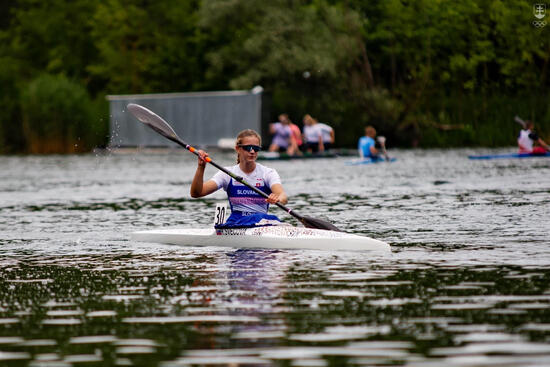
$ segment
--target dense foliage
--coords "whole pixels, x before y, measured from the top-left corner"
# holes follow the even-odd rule
[[[21,93],[21,100],[23,128],[23,135],[27,144],[27,150],[31,153],[69,153],[90,150],[89,142],[94,140],[94,133],[97,133],[98,124],[89,123],[94,120],[91,108],[92,104],[84,87],[67,79],[63,75],[55,76],[45,74],[30,82]]]
[[[513,145],[518,125],[513,122],[513,115],[535,120],[543,136],[550,133],[550,123],[548,63],[550,58],[549,26],[536,28],[532,2],[513,0],[265,0],[107,0],[103,1],[81,0],[19,0],[0,3],[0,127],[0,152],[68,151],[66,143],[39,149],[34,140],[48,116],[26,111],[29,91],[38,78],[58,83],[62,80],[82,87],[88,95],[78,104],[83,111],[58,119],[65,121],[53,133],[61,143],[71,124],[85,127],[95,133],[78,135],[85,147],[106,144],[107,127],[105,94],[121,94],[236,89],[247,89],[261,84],[270,96],[273,116],[285,110],[298,124],[306,112],[336,127],[338,146],[353,146],[366,124],[372,124],[394,144],[432,146],[481,145]],[[58,98],[43,98],[40,103],[57,103]],[[43,111],[54,111],[54,105],[43,107]]]

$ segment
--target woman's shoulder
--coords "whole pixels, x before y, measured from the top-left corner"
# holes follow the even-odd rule
[[[269,185],[270,186],[275,183],[281,183],[281,179],[277,171],[273,168],[268,167],[257,163],[256,166],[257,178],[258,176],[264,179]]]
[[[274,168],[268,167],[259,163],[256,163],[256,170],[259,172],[266,173],[277,172]]]
[[[223,168],[233,173],[237,173],[240,169],[239,165],[237,163],[236,165],[228,166],[224,166]],[[215,173],[215,176],[225,176],[229,177],[227,174],[220,170],[219,171]]]

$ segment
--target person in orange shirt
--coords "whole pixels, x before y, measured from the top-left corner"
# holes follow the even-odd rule
[[[302,134],[300,128],[295,124],[292,121],[288,120],[290,121],[289,125],[291,129],[294,139],[296,143],[297,149],[294,154],[301,154],[303,147],[303,143]]]

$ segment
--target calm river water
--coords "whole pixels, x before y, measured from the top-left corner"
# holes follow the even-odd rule
[[[392,254],[380,254],[295,250],[286,251],[180,247],[128,241],[131,231],[164,227],[204,227],[212,225],[215,203],[224,199],[222,192],[202,201],[189,198],[189,187],[197,161],[187,152],[0,157],[0,366],[189,366],[194,365],[279,366],[550,366],[550,159],[469,161],[467,154],[506,152],[510,150],[393,150],[397,162],[363,166],[345,166],[347,158],[265,163],[279,171],[293,208],[300,213],[329,220],[344,230],[373,237],[392,244]],[[233,154],[217,153],[212,158],[224,165],[233,164]],[[274,208],[270,211],[293,223],[283,212]],[[208,167],[207,177],[216,172]]]

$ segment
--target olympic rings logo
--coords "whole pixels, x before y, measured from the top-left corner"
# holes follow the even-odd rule
[[[545,21],[539,21],[535,20],[534,22],[533,20],[533,25],[538,28],[542,28],[542,27],[546,26],[547,22]]]

